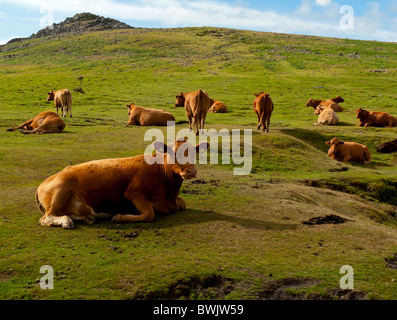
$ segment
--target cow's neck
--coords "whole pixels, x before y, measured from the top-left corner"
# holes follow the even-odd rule
[[[171,171],[171,166],[166,164],[162,164],[160,165],[161,169],[160,170],[162,174],[167,190],[167,197],[171,200],[175,202],[176,202],[181,187],[183,182],[183,180],[181,176],[177,174],[174,174],[172,170]]]

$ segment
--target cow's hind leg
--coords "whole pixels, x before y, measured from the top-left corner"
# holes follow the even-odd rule
[[[31,125],[33,121],[33,119],[30,119],[19,126],[7,129],[7,131],[12,131],[20,129],[24,129],[31,128]]]
[[[266,115],[264,114],[262,114],[261,119],[261,124],[263,127],[262,126],[262,131],[265,132],[267,128],[266,125]]]
[[[266,123],[267,121],[267,130],[266,128],[267,132],[269,132],[270,122],[270,116],[268,116],[267,119]]]

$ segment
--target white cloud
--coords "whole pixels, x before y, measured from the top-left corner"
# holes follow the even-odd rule
[[[311,12],[312,8],[310,0],[303,0],[300,6],[298,7],[297,12],[300,14],[307,14]]]
[[[330,0],[315,0],[316,4],[320,6],[326,6],[330,5],[332,1]]]

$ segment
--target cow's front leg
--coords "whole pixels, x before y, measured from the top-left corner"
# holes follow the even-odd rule
[[[177,203],[179,207],[178,209],[181,210],[185,210],[186,208],[186,204],[185,200],[180,197],[177,198]]]
[[[345,155],[343,158],[343,162],[347,162],[351,160],[351,155],[349,154]]]
[[[136,208],[140,213],[140,215],[132,215],[128,214],[124,215],[117,214],[112,218],[111,222],[115,223],[119,222],[123,222],[127,223],[131,222],[153,222],[155,218],[155,215],[153,207],[151,203],[142,196],[136,197],[134,196],[132,201]]]

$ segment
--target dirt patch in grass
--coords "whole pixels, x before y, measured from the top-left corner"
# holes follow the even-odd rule
[[[0,272],[0,282],[8,281],[9,280],[14,276],[16,275],[16,272],[13,270],[6,270],[8,271],[4,271]]]
[[[351,220],[346,219],[336,215],[331,214],[331,215],[316,217],[310,219],[302,222],[302,224],[311,225],[331,224],[341,224]]]
[[[307,293],[293,293],[289,290],[298,290],[304,288],[308,288],[313,286],[319,283],[321,281],[313,279],[287,278],[286,279],[276,280],[271,280],[262,291],[258,294],[258,299],[265,300],[298,300],[307,299]]]
[[[309,288],[321,283],[318,279],[296,278],[286,278],[279,280],[272,280],[266,284],[265,288],[258,294],[258,299],[269,300],[362,300],[366,299],[366,293],[354,290],[346,290],[338,289],[330,290],[328,293],[322,294],[299,291],[302,289]]]
[[[395,254],[394,258],[386,258],[385,260],[387,264],[387,267],[392,269],[397,270],[397,254]]]
[[[135,297],[137,300],[168,300],[185,299],[190,300],[203,299],[222,300],[233,290],[235,282],[231,279],[218,275],[211,275],[204,277],[193,277],[186,279],[179,280],[169,285],[167,289],[160,291],[138,292]]]

